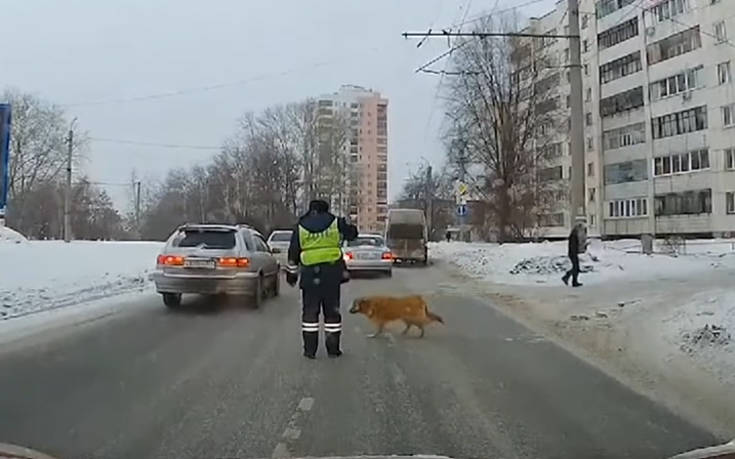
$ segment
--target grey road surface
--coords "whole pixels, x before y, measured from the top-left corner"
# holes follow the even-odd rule
[[[716,443],[716,439],[630,390],[493,309],[488,302],[456,290],[439,268],[410,268],[395,270],[393,278],[355,279],[343,289],[344,339],[345,356],[328,360],[321,349],[316,362],[301,357],[299,292],[286,287],[279,298],[268,301],[260,311],[193,297],[180,312],[166,310],[155,295],[144,295],[138,307],[74,329],[55,338],[0,350],[0,442],[24,445],[61,458],[234,458],[427,453],[469,458],[662,458],[687,449]],[[370,294],[402,294],[411,292],[427,292],[431,307],[446,319],[446,326],[431,326],[424,339],[400,336],[398,325],[387,338],[369,340],[364,336],[372,330],[365,318],[345,313],[353,297]]]

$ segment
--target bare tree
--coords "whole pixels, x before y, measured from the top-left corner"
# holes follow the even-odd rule
[[[475,194],[482,197],[487,203],[488,226],[494,227],[500,241],[526,238],[539,224],[539,216],[545,214],[548,204],[549,189],[557,178],[538,173],[544,169],[544,154],[548,143],[559,130],[558,111],[560,107],[559,98],[553,93],[559,72],[541,52],[547,43],[511,38],[468,38],[458,44],[452,58],[453,71],[458,74],[446,85],[447,115],[451,122],[446,134],[450,154],[448,160],[457,168],[463,168]],[[478,31],[496,30],[516,31],[517,20],[510,15],[499,19],[487,18],[478,25]]]
[[[67,161],[67,152],[66,139],[70,124],[60,108],[33,95],[11,89],[5,91],[1,98],[11,103],[13,110],[13,130],[11,138],[11,156],[9,176],[10,205],[8,211],[8,224],[25,233],[31,234],[46,220],[52,219],[52,215],[38,215],[38,208],[34,208],[38,198],[37,194],[45,195],[55,187],[65,170]],[[75,165],[79,165],[82,151],[86,143],[86,134],[82,133],[76,136],[75,147],[73,152]],[[51,212],[50,204],[62,206],[62,202],[54,195],[52,200],[45,202],[44,208]]]

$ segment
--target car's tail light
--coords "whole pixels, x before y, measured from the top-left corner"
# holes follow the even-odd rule
[[[183,266],[185,261],[185,257],[176,255],[158,255],[157,260],[157,265],[172,266]]]
[[[345,261],[348,261],[353,259],[354,257],[352,253],[350,252],[346,252],[343,257]]]
[[[383,252],[381,258],[384,260],[392,260],[393,258],[393,254],[390,252]]]
[[[248,267],[250,263],[248,258],[238,257],[222,257],[218,259],[218,265],[222,267],[237,268],[244,268]]]

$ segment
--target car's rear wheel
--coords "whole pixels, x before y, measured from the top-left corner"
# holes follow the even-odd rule
[[[280,295],[280,282],[281,274],[279,269],[274,276],[273,286],[272,293],[273,291],[273,296],[276,297]]]
[[[262,304],[264,295],[263,278],[262,273],[257,279],[255,283],[254,291],[251,299],[252,301],[252,307],[256,309],[260,308]]]
[[[162,296],[165,306],[172,308],[180,306],[181,302],[182,296],[181,294],[171,293],[163,293]]]

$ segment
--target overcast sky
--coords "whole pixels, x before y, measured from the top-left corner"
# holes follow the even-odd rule
[[[444,156],[438,134],[444,112],[440,101],[435,99],[439,77],[413,73],[416,68],[446,49],[446,41],[434,38],[417,50],[415,40],[404,40],[399,33],[444,28],[484,11],[526,4],[528,0],[212,0],[0,0],[3,45],[0,49],[0,89],[10,85],[59,104],[68,104],[67,111],[91,137],[171,144],[218,146],[233,131],[237,117],[242,113],[335,91],[342,84],[357,84],[379,91],[389,99],[389,188],[393,197],[411,169],[416,168],[422,156],[438,166]],[[132,146],[124,144],[95,142],[90,145],[85,171],[95,182],[126,182],[134,168],[149,179],[161,178],[169,168],[207,162],[216,151]],[[527,16],[540,15],[552,8],[554,0],[541,0],[520,10]],[[222,87],[188,91],[176,96],[131,101],[126,99],[218,85]],[[121,203],[124,195],[122,186],[108,188]],[[102,101],[107,103],[82,105]]]

